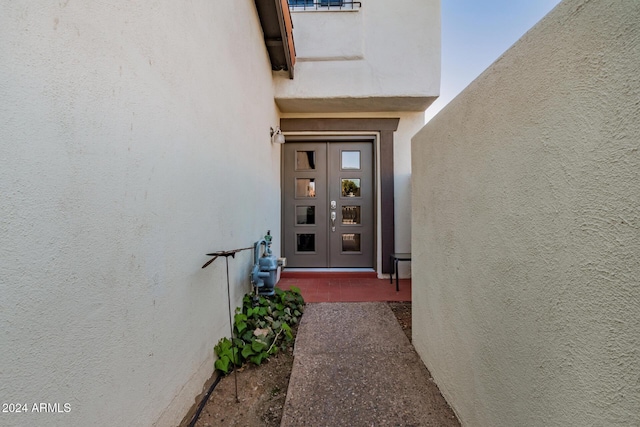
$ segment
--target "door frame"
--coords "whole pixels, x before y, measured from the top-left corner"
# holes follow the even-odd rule
[[[372,239],[374,243],[372,258],[373,269],[377,272],[379,270],[378,253],[378,236],[379,198],[378,191],[379,185],[377,177],[377,171],[379,167],[376,153],[377,140],[376,135],[371,135],[334,134],[330,135],[307,135],[291,136],[287,139],[286,144],[303,143],[320,143],[324,144],[341,143],[364,143],[371,144],[372,163],[371,166],[371,177],[373,185],[372,192],[372,219],[373,223],[371,228],[372,234]],[[283,247],[291,240],[286,238],[285,209],[285,181],[286,177],[284,156],[282,156],[281,169],[281,240]],[[327,256],[327,262],[330,263],[329,248],[331,245],[330,235],[328,233],[326,242]],[[327,146],[326,154],[327,156],[327,163],[330,151]],[[325,204],[329,203],[329,193],[327,192],[327,199]],[[331,180],[327,175],[327,186]],[[284,145],[281,150],[281,156],[284,151]],[[342,268],[340,267],[326,267],[329,268]]]
[[[394,190],[394,170],[393,149],[394,133],[398,128],[399,118],[282,118],[279,126],[289,142],[312,142],[351,139],[362,141],[367,140],[373,141],[375,195],[374,200],[374,230],[376,245],[374,249],[374,254],[375,269],[378,274],[389,274],[393,267],[389,255],[395,251]],[[281,179],[284,166],[281,161]]]

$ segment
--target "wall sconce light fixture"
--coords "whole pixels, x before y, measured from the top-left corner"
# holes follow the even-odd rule
[[[280,128],[276,126],[276,129],[270,128],[271,139],[272,143],[280,144],[284,144],[285,142],[285,137],[282,133]]]

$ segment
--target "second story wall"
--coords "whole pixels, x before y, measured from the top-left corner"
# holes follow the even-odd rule
[[[423,111],[439,95],[440,77],[440,0],[407,0],[390,2],[386,0],[364,0],[352,9],[303,11],[294,9],[292,13],[297,59],[294,79],[289,79],[287,74],[276,75],[276,101],[282,112],[339,112],[362,111]]]

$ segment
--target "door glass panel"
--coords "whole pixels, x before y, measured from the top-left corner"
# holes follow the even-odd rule
[[[296,170],[316,170],[315,151],[296,151]]]
[[[296,247],[298,252],[315,252],[315,234],[297,234],[297,243]]]
[[[361,224],[361,215],[360,217],[361,210],[361,206],[342,206],[342,224],[348,225],[351,224]]]
[[[316,197],[315,182],[315,178],[296,178],[296,187],[295,194],[297,198],[301,198]]]
[[[358,170],[361,168],[360,163],[360,151],[341,151],[341,169],[346,170]]]
[[[342,234],[342,252],[360,252],[360,233],[350,233],[348,234]]]
[[[360,197],[360,179],[341,179],[341,188],[342,186],[341,193],[342,197]]]
[[[296,206],[296,224],[301,225],[305,224],[310,225],[315,224],[315,206]]]

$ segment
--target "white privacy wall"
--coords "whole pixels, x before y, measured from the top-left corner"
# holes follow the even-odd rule
[[[280,236],[279,148],[270,144],[269,127],[277,124],[272,75],[253,1],[132,2],[121,0],[106,2],[35,2],[24,0],[1,3],[0,10],[0,397],[2,402],[33,403],[69,403],[70,413],[0,414],[2,426],[176,426],[213,370],[213,347],[220,337],[229,333],[224,259],[202,270],[208,252],[249,246],[269,229]],[[234,307],[247,290],[252,253],[243,252],[229,262]]]
[[[414,137],[412,145],[412,220],[414,344],[462,423],[469,426],[640,426],[640,3],[635,0],[565,0],[498,60]]]

